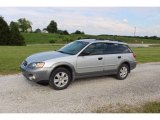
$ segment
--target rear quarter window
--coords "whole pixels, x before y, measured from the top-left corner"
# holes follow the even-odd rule
[[[121,53],[131,53],[132,52],[127,45],[119,44],[118,50],[119,49]]]

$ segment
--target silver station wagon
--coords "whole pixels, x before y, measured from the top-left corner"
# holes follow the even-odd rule
[[[61,90],[67,88],[71,82],[78,78],[91,77],[95,76],[110,75],[115,75],[117,79],[122,80],[126,78],[130,72],[130,71],[136,67],[136,56],[128,46],[126,43],[116,41],[106,40],[84,39],[80,40],[77,40],[66,45],[60,49],[56,51],[52,51],[39,53],[31,55],[22,62],[21,67],[22,72],[25,77],[30,80],[33,81],[40,83],[49,83],[53,88],[57,90]]]

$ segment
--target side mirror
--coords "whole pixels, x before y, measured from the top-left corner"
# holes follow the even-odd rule
[[[90,55],[90,52],[84,51],[78,56],[83,56]]]

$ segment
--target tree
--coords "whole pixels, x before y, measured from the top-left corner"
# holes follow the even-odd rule
[[[148,36],[144,36],[145,40],[146,39],[150,38]]]
[[[34,31],[36,33],[41,33],[41,28],[40,30],[39,28]]]
[[[10,42],[11,41],[10,36],[10,32],[9,27],[5,20],[4,21],[3,17],[0,17],[0,45],[8,45]]]
[[[63,35],[69,35],[68,31],[66,30],[57,30],[57,33]]]
[[[32,23],[28,20],[27,20],[24,18],[20,18],[19,20],[18,18],[18,23],[20,30],[20,31],[24,32],[28,32],[29,28],[31,32],[32,30],[32,26],[31,28]]]
[[[68,31],[66,30],[64,30],[63,33],[65,35],[69,35]]]
[[[155,35],[156,36],[152,36],[149,38],[153,39],[155,39],[159,38]]]
[[[47,31],[50,33],[57,33],[57,24],[53,19],[47,27]]]
[[[71,34],[85,34],[85,33],[78,30],[77,30],[73,33]]]
[[[11,36],[11,40],[10,45],[19,45],[17,46],[25,45],[25,42],[23,36],[20,34],[18,26],[16,22],[11,22],[10,25]]]

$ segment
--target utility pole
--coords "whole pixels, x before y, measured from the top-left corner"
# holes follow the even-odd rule
[[[134,38],[136,34],[136,25],[134,28]]]

